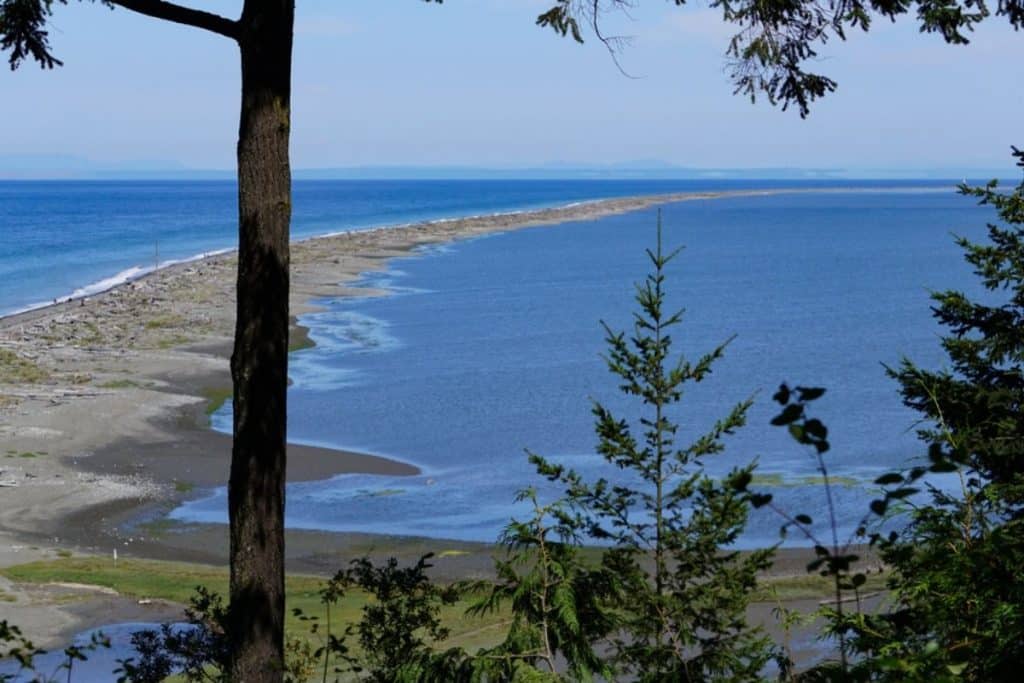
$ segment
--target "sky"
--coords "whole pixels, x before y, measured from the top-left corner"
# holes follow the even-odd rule
[[[551,0],[446,0],[442,6],[413,0],[297,0],[294,71],[292,161],[295,168],[403,165],[535,166],[552,163],[607,164],[654,161],[700,168],[792,167],[861,169],[1006,168],[1012,178],[1009,145],[1024,146],[1019,123],[1024,116],[1024,89],[1019,78],[1024,38],[999,17],[983,24],[968,47],[948,46],[936,35],[919,34],[910,16],[894,25],[879,19],[872,30],[823,47],[817,66],[839,82],[839,90],[815,104],[809,119],[733,94],[724,56],[731,30],[714,11],[700,5],[681,8],[663,0],[641,0],[628,17],[611,17],[615,31],[634,37],[620,60],[633,79],[622,75],[596,40],[581,46],[534,25],[535,17]],[[73,2],[56,8],[51,26],[52,48],[66,66],[45,72],[30,64],[0,75],[0,157],[69,156],[105,163],[134,163],[220,169],[233,168],[240,86],[237,49],[229,39],[91,3]],[[191,0],[193,6],[237,17],[241,0]]]

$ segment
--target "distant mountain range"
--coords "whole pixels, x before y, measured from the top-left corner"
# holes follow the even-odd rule
[[[531,166],[498,168],[466,165],[433,166],[419,165],[391,165],[293,169],[295,179],[572,179],[737,179],[826,180],[862,178],[895,179],[985,179],[1012,175],[1007,168],[952,167],[944,168],[806,168],[780,167],[742,168],[693,168],[656,160],[643,160],[598,165],[567,162],[552,162]],[[157,180],[229,180],[235,177],[234,169],[196,169],[174,161],[98,162],[75,156],[0,156],[0,179]]]

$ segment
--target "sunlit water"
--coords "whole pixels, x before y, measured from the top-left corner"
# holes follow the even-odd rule
[[[61,297],[90,295],[162,265],[237,246],[236,183],[223,181],[0,181],[0,315],[45,304]],[[842,181],[799,183],[791,181],[671,181],[656,180],[482,181],[330,181],[299,180],[293,183],[293,236],[297,238],[378,226],[535,208],[591,199],[692,190],[835,185]]]
[[[365,285],[391,289],[386,297],[325,301],[326,310],[303,318],[318,346],[292,356],[289,428],[293,441],[374,452],[416,464],[424,473],[415,477],[347,476],[289,487],[288,524],[292,527],[493,541],[511,516],[525,514],[513,501],[518,489],[536,485],[547,500],[560,492],[534,474],[523,451],[527,448],[593,477],[624,478],[596,457],[590,400],[600,400],[631,420],[639,416],[637,404],[623,398],[603,361],[602,319],[618,330],[630,325],[633,285],[650,270],[644,250],[655,242],[655,212],[650,210],[596,220],[500,234],[429,249],[393,263],[387,272],[366,274]],[[681,443],[707,429],[736,402],[754,395],[748,426],[728,442],[727,452],[703,462],[713,476],[757,459],[762,489],[773,493],[782,508],[824,520],[823,491],[813,455],[768,422],[776,411],[770,397],[780,381],[829,387],[812,410],[830,426],[833,449],[829,454],[841,538],[851,533],[873,496],[873,478],[924,453],[914,434],[916,414],[904,408],[883,367],[906,355],[929,367],[941,363],[936,327],[929,312],[928,291],[951,287],[974,289],[974,281],[949,233],[981,237],[988,213],[947,189],[784,195],[686,202],[664,207],[664,244],[687,247],[669,267],[669,306],[686,308],[685,323],[674,332],[675,349],[691,358],[736,335],[709,381],[689,391],[673,416],[681,425]],[[183,504],[172,516],[188,521],[225,521],[224,490]],[[775,542],[781,521],[773,512],[759,511],[740,544],[748,546]],[[217,429],[230,429],[229,405],[214,417]]]

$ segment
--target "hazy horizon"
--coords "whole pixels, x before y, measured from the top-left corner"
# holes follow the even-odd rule
[[[865,168],[777,166],[728,168],[683,166],[660,160],[639,160],[604,164],[566,161],[550,161],[519,165],[396,164],[338,165],[292,168],[295,179],[353,180],[362,179],[602,179],[767,179],[870,179],[941,180],[1013,178],[1012,167],[895,167]],[[191,167],[177,160],[131,160],[100,162],[86,158],[67,155],[36,155],[10,156],[0,155],[0,180],[197,180],[234,179],[236,169]]]
[[[551,0],[451,0],[440,5],[419,2],[351,3],[305,0],[297,4],[293,96],[292,161],[295,168],[431,167],[518,168],[557,164],[605,166],[643,160],[695,169],[835,169],[859,173],[911,169],[950,169],[958,179],[968,169],[1003,170],[999,175],[1016,176],[1009,154],[1010,144],[1022,145],[1018,132],[1024,94],[1015,84],[1020,36],[996,17],[976,28],[969,46],[949,46],[936,35],[920,35],[914,17],[875,21],[869,33],[851,32],[848,42],[832,41],[821,48],[817,66],[840,83],[838,91],[814,103],[809,119],[733,94],[724,53],[732,31],[712,9],[642,2],[628,18],[610,15],[608,30],[635,38],[621,56],[622,67],[638,78],[623,77],[596,40],[581,46],[534,26],[535,17]],[[186,169],[233,169],[238,125],[239,70],[236,46],[222,37],[90,3],[55,4],[51,30],[52,48],[65,65],[49,72],[30,64],[5,75],[0,149],[9,156],[70,156],[115,165],[128,160],[167,160]],[[235,0],[205,0],[193,4],[230,16],[239,9]]]

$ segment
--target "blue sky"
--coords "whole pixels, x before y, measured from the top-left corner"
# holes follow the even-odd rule
[[[969,47],[946,46],[936,35],[920,35],[910,19],[891,25],[881,20],[869,34],[854,33],[848,43],[831,43],[822,50],[820,67],[840,82],[839,91],[817,104],[808,119],[733,95],[723,56],[730,32],[713,11],[697,6],[681,9],[661,0],[642,0],[630,19],[617,20],[616,28],[635,37],[621,61],[638,79],[623,78],[596,41],[580,47],[532,24],[548,0],[448,0],[441,6],[410,0],[297,0],[292,154],[294,167],[412,164],[427,165],[527,166],[551,162],[610,163],[653,159],[691,167],[1004,168],[1010,171],[1009,144],[1023,145],[1019,129],[1024,107],[1019,68],[1024,41],[999,19],[989,20]],[[48,73],[29,65],[1,76],[0,155],[71,155],[103,162],[157,160],[204,168],[232,168],[239,88],[236,48],[225,38],[89,3],[55,8],[51,43],[66,66]],[[238,0],[192,0],[192,5],[236,17]]]

